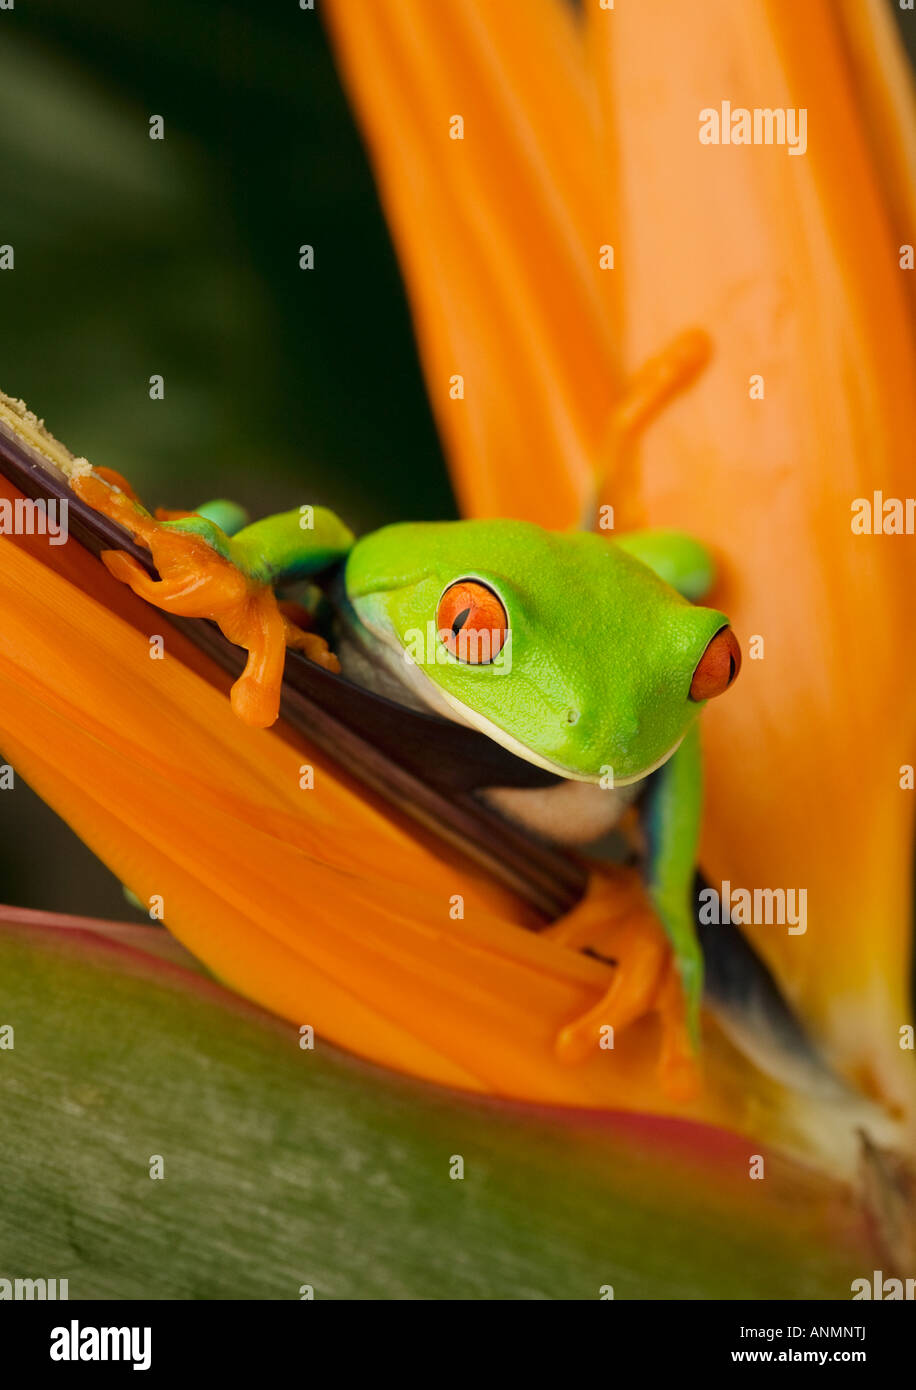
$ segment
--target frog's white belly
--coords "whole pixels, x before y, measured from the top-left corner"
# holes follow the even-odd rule
[[[587,844],[601,838],[616,826],[626,810],[639,794],[642,783],[634,783],[621,788],[603,789],[596,784],[570,780],[542,789],[496,788],[483,793],[485,799],[504,815],[540,835],[563,844]]]

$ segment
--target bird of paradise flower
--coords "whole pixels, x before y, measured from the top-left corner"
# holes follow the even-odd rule
[[[912,551],[886,544],[864,549],[847,525],[850,500],[873,486],[904,493],[916,366],[908,288],[894,254],[911,180],[903,165],[910,93],[881,8],[712,5],[573,12],[551,0],[486,12],[468,3],[332,4],[326,8],[342,71],[365,132],[408,287],[428,387],[466,514],[522,514],[555,528],[578,521],[606,452],[612,408],[638,365],[690,323],[703,325],[714,342],[714,361],[699,383],[653,424],[640,449],[608,469],[603,494],[622,524],[676,522],[709,543],[722,559],[722,603],[765,647],[744,698],[708,721],[708,806],[702,866],[710,882],[805,882],[811,908],[805,937],[756,933],[754,943],[845,1086],[818,1090],[754,1063],[734,1019],[707,1017],[705,1086],[686,1103],[659,1086],[652,1019],[628,1029],[615,1052],[564,1065],[553,1046],[559,1031],[608,989],[610,967],[530,933],[523,903],[423,839],[345,779],[286,725],[268,733],[240,728],[225,703],[226,679],[187,641],[172,635],[162,670],[147,655],[160,620],[72,546],[57,554],[30,537],[3,546],[2,741],[7,756],[139,897],[162,896],[170,930],[232,987],[296,1022],[306,1008],[319,1033],[388,1066],[449,1086],[528,1101],[679,1116],[776,1142],[849,1176],[864,1125],[876,1141],[902,1148],[912,1117],[912,1061],[898,1045],[908,1013],[910,805],[893,773],[911,757],[916,706],[899,644],[914,576]],[[772,150],[708,150],[696,140],[696,115],[729,74],[746,105],[807,105],[811,119],[805,160]],[[65,468],[69,459],[14,411],[6,427]],[[596,873],[592,892],[613,911],[632,907],[620,879]],[[298,769],[307,758],[321,790],[304,811]],[[447,901],[457,891],[466,899],[460,928],[448,920]],[[766,381],[765,403],[747,395],[753,374]],[[639,86],[652,53],[652,102]],[[457,372],[467,388],[460,402],[447,389]],[[464,139],[448,139],[453,115],[461,114]]]

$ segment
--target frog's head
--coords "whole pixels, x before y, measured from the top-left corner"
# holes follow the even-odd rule
[[[482,731],[515,754],[567,778],[597,782],[611,773],[616,786],[640,779],[662,764],[675,751],[705,700],[729,687],[741,656],[724,614],[689,603],[638,559],[594,533],[552,533],[530,523],[506,520],[473,521],[391,525],[358,541],[347,560],[346,589],[359,621],[395,655],[430,704]]]

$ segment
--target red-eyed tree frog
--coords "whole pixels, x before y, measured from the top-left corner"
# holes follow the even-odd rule
[[[555,787],[489,792],[504,814],[553,839],[587,844],[611,828],[650,778],[647,824],[647,892],[670,942],[695,1034],[703,971],[691,906],[702,798],[697,718],[705,702],[729,689],[740,668],[740,649],[723,612],[696,605],[714,580],[711,558],[700,544],[676,532],[638,531],[613,540],[588,532],[555,533],[528,522],[504,519],[391,525],[357,540],[332,511],[310,506],[248,524],[240,509],[222,500],[165,520],[154,520],[116,475],[96,472],[72,480],[78,496],[121,522],[150,549],[161,579],[155,580],[124,552],[105,552],[107,567],[143,597],[176,614],[214,618],[231,640],[249,648],[249,664],[233,690],[233,707],[249,723],[267,725],[276,718],[286,643],[336,668],[322,638],[295,628],[276,606],[275,590],[339,566],[333,642],[346,674],[480,730],[515,755],[559,776]]]

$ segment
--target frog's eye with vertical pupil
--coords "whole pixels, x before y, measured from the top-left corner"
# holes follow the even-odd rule
[[[509,623],[505,607],[497,595],[482,582],[471,579],[461,579],[449,585],[440,598],[437,610],[437,626],[440,638],[453,656],[469,664],[485,664],[493,660],[503,647],[509,632]]]
[[[711,639],[695,669],[690,688],[690,699],[699,702],[718,696],[730,687],[740,670],[741,660],[740,647],[730,627],[724,627]]]

